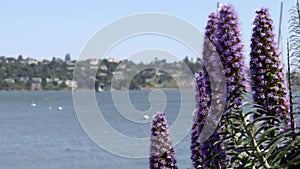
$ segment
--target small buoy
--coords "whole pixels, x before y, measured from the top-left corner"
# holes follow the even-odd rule
[[[62,110],[64,109],[60,106],[59,105],[58,110],[62,111],[60,110]]]
[[[48,109],[51,111],[53,108],[52,109],[52,104],[50,102]]]
[[[149,119],[149,116],[145,114],[143,117],[145,120]]]

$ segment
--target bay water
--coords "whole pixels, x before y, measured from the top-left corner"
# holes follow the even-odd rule
[[[109,169],[117,169],[121,168],[128,169],[144,169],[149,168],[148,162],[148,158],[129,158],[113,154],[103,149],[92,141],[84,131],[79,122],[73,105],[72,92],[68,91],[42,91],[28,92],[17,91],[13,92],[0,92],[0,169]],[[106,120],[114,129],[123,134],[132,137],[150,137],[151,131],[151,123],[143,123],[143,124],[131,122],[119,113],[109,91],[95,94],[99,107]],[[164,111],[167,115],[169,125],[172,125],[178,114],[181,100],[180,92],[176,90],[168,90],[164,92],[167,100],[168,100]],[[188,132],[187,135],[180,143],[175,146],[175,154],[179,168],[187,168],[192,166],[190,158],[190,136]],[[130,100],[136,109],[141,111],[145,111],[150,108],[149,95],[151,91],[130,91]],[[194,107],[194,100],[191,98],[189,106]]]

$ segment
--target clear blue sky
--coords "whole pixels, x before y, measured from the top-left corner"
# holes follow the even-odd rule
[[[85,1],[71,0],[46,0],[48,1],[28,0],[24,1],[18,0],[0,0],[1,9],[0,54],[9,57],[16,57],[21,53],[24,58],[31,57],[39,59],[50,59],[54,57],[64,58],[65,54],[69,52],[74,60],[79,56],[81,50],[90,37],[96,32],[106,25],[116,20],[129,15],[146,12],[159,12],[174,15],[184,19],[203,31],[207,21],[207,17],[211,12],[216,10],[217,2],[224,4],[229,3],[233,4],[239,15],[247,54],[248,54],[252,28],[252,24],[255,14],[255,10],[261,7],[268,7],[275,22],[276,33],[277,32],[279,16],[280,0],[231,0],[226,1],[220,0],[199,0],[187,1],[161,0],[143,1],[139,0],[119,1],[113,0],[109,1],[89,0]],[[124,58],[134,51],[146,48],[166,48],[167,51],[172,49],[160,44],[156,44],[148,37],[150,41],[144,44],[136,43],[143,41],[138,39],[130,41],[125,45],[120,44],[120,47],[116,50],[111,52],[110,56],[115,57]],[[286,40],[289,15],[288,11],[296,2],[296,0],[284,0],[283,25],[283,38]],[[178,54],[184,56],[189,54],[182,50]],[[169,40],[168,44],[174,43]]]

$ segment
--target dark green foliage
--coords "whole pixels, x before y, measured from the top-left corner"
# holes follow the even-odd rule
[[[233,147],[227,147],[227,153],[232,156],[231,163],[232,167],[239,168],[291,168],[292,166],[299,165],[299,159],[300,133],[295,133],[282,125],[277,125],[272,122],[276,121],[278,124],[282,124],[283,122],[275,116],[267,116],[261,112],[265,111],[257,105],[254,107],[255,103],[251,99],[252,95],[245,95],[245,99],[246,101],[243,107],[244,111],[243,112],[235,111],[229,116],[225,117],[227,121],[232,124],[230,129],[231,135],[231,139],[236,141]],[[260,117],[253,119],[253,115],[261,113]]]
[[[31,86],[33,82],[31,78],[41,78],[42,80],[41,84],[41,88],[47,90],[52,90],[67,89],[67,87],[62,83],[55,82],[54,79],[57,78],[62,82],[66,80],[71,79],[73,75],[72,70],[68,70],[68,65],[59,59],[53,58],[52,61],[45,60],[39,61],[29,58],[25,59],[20,55],[18,59],[12,58],[7,58],[3,56],[0,59],[0,90],[31,90]]]

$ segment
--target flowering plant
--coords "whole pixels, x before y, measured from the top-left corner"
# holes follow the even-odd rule
[[[159,112],[154,116],[152,124],[152,130],[150,152],[150,169],[159,169],[157,168],[166,169],[177,169],[175,157],[174,159],[174,152],[169,135],[168,123],[167,122],[165,114],[163,112]]]

